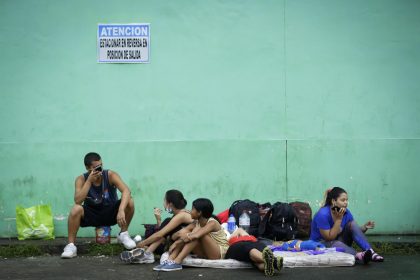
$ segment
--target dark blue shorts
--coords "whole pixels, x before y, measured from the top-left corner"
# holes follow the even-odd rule
[[[121,201],[119,200],[115,202],[108,205],[100,204],[102,205],[93,206],[85,204],[83,206],[84,212],[84,216],[81,220],[80,227],[87,227],[91,226],[95,227],[100,226],[111,226],[117,224],[116,219]]]

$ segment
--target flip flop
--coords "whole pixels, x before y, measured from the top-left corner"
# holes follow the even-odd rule
[[[372,251],[370,250],[366,250],[368,251],[363,252],[363,262],[364,264],[368,264],[372,259]]]
[[[372,261],[375,262],[383,262],[384,260],[384,258],[378,254],[374,252],[373,251],[372,257]]]
[[[358,252],[355,256],[356,260],[365,264],[368,264],[371,260],[372,262],[372,256],[373,252],[369,249],[367,250],[362,252]]]

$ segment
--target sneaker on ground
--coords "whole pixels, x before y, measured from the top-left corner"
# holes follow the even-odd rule
[[[62,254],[61,253],[61,258],[68,259],[72,258],[77,256],[77,247],[72,243],[70,243],[65,246],[65,247]]]
[[[280,271],[283,267],[283,257],[279,256],[276,256],[276,258],[275,265],[277,270]]]
[[[136,244],[134,240],[132,240],[128,232],[129,231],[125,231],[118,234],[117,238],[118,242],[123,244],[125,248],[129,250],[135,248],[136,246]]]
[[[272,251],[269,247],[265,247],[262,252],[262,257],[264,261],[264,274],[267,276],[273,276],[274,274],[274,256]]]
[[[144,255],[144,249],[140,248],[136,248],[130,251],[123,251],[120,255],[120,260],[127,263],[132,263],[135,259],[140,257]]]
[[[163,261],[161,264],[160,264],[154,267],[153,270],[156,271],[161,271],[164,265],[165,266],[168,262],[168,260]]]
[[[141,264],[148,263],[146,264],[154,263],[155,261],[155,259],[153,253],[147,252],[146,251],[143,255],[135,257],[132,259],[131,263],[136,263]]]
[[[171,271],[182,270],[182,265],[180,264],[178,264],[173,261],[168,260],[166,264],[159,270],[167,272]]]

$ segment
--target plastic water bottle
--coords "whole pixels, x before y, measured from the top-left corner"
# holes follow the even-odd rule
[[[250,219],[249,215],[248,215],[246,210],[245,209],[239,218],[239,227],[243,229],[248,232],[250,227]]]
[[[228,232],[231,234],[235,231],[236,225],[236,220],[233,214],[229,214],[231,215],[229,216],[227,224],[228,228]]]

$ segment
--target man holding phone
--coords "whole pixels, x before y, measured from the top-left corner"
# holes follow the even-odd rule
[[[68,217],[68,243],[65,247],[61,257],[64,258],[72,258],[77,256],[77,248],[74,244],[76,238],[77,232],[80,227],[96,226],[111,226],[117,224],[120,226],[121,230],[117,238],[119,242],[123,244],[126,249],[131,249],[137,246],[131,238],[127,230],[134,214],[134,202],[131,197],[131,193],[128,187],[122,180],[120,176],[115,171],[103,169],[100,155],[92,152],[85,155],[84,162],[87,172],[77,177],[75,181],[75,186],[74,205]],[[121,193],[121,199],[118,199],[117,188]]]

